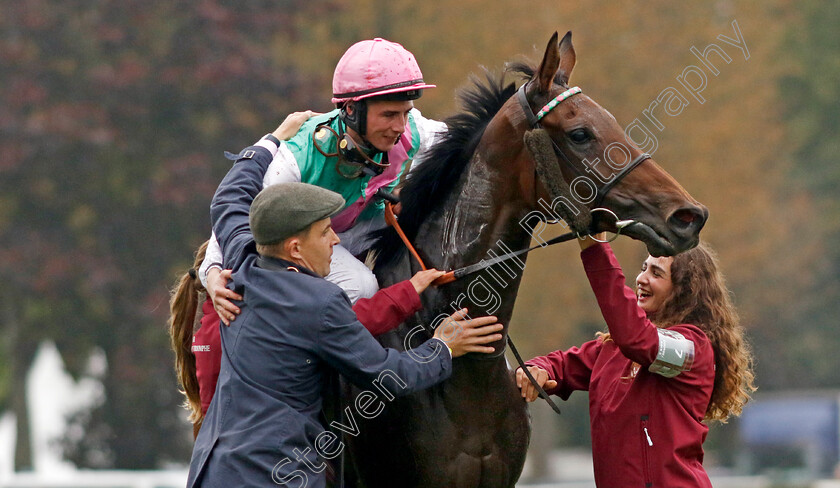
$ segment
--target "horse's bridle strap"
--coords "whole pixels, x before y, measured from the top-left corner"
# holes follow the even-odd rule
[[[525,83],[518,89],[516,95],[519,102],[526,116],[528,123],[531,128],[536,128],[539,124],[539,120],[533,112],[527,99],[526,92],[525,94],[527,83]]]
[[[517,98],[525,113],[529,124],[533,129],[539,125],[539,121],[555,108],[563,101],[583,91],[578,87],[572,87],[564,91],[547,103],[535,114],[532,110],[527,100],[526,91],[527,82],[517,90]]]
[[[581,93],[581,89],[578,87],[573,87],[566,90],[553,99],[544,106],[536,115],[537,120],[540,120],[552,110],[560,103],[566,99],[574,95]]]
[[[614,177],[602,187],[597,190],[596,198],[591,205],[596,208],[600,207],[603,200],[611,189],[616,185],[628,174],[636,167],[644,161],[653,157],[647,153],[642,153],[613,176]]]
[[[535,115],[527,99],[526,90],[528,83],[524,83],[517,91],[516,96],[531,128],[536,128],[540,127],[540,120],[563,101],[574,95],[581,93],[580,87],[574,87],[567,89],[549,102]],[[602,187],[598,189],[594,200],[591,207],[599,207],[609,191],[637,166],[646,160],[651,158],[651,155],[647,153],[642,153],[632,161]],[[566,156],[553,140],[551,140],[557,151],[568,162],[573,170],[580,174],[579,170],[573,166]]]

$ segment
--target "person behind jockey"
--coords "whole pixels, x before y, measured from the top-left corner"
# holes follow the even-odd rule
[[[378,289],[377,279],[357,256],[363,256],[372,243],[372,233],[384,227],[384,201],[376,196],[378,189],[393,192],[410,167],[422,160],[422,152],[432,145],[436,135],[447,130],[444,123],[424,118],[413,103],[425,89],[436,87],[426,83],[415,57],[399,44],[378,38],[357,42],[345,52],[336,66],[332,83],[334,111],[312,115],[288,141],[281,141],[269,134],[259,142],[271,151],[273,159],[264,179],[264,187],[284,182],[304,182],[334,191],[345,199],[346,205],[333,219],[333,225],[343,242],[334,248],[331,272],[326,279],[342,287],[354,304],[358,299],[371,297]],[[228,324],[239,311],[232,301],[242,298],[225,287],[231,272],[222,270],[222,251],[213,236],[205,258],[199,269],[199,276],[223,321]]]
[[[212,300],[203,296],[206,292],[197,277],[197,270],[204,259],[208,240],[196,250],[195,264],[177,280],[171,294],[169,328],[171,345],[175,356],[175,368],[180,391],[185,397],[184,407],[191,412],[188,418],[193,424],[194,438],[198,434],[205,415],[215,394],[222,358],[219,315],[214,311]],[[379,290],[372,297],[360,299],[351,307],[360,322],[375,338],[399,326],[408,317],[423,308],[419,296],[432,281],[444,273],[433,269],[416,273],[411,279]],[[200,328],[195,331],[196,319],[200,317]]]

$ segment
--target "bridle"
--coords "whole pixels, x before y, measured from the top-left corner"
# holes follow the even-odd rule
[[[582,237],[583,233],[569,232],[553,239],[543,244],[513,252],[448,272],[433,282],[433,285],[442,285],[462,278],[467,275],[475,273],[493,265],[531,251],[537,248]],[[615,220],[616,232],[613,239],[617,237],[623,229],[637,223],[631,220],[621,220],[611,211],[599,206],[610,190],[634,169],[644,161],[651,158],[649,153],[641,153],[602,186],[598,189],[589,212],[602,211],[610,213]],[[516,96],[526,116],[530,129],[542,128],[539,121],[565,100],[581,92],[580,87],[573,87],[564,91],[547,103],[535,114],[532,110],[525,94],[527,82],[518,89]],[[401,229],[393,212],[392,205],[399,201],[395,197],[378,192],[378,196],[386,199],[385,212],[385,219],[395,230],[403,241],[407,248],[423,269],[427,269],[419,255]],[[523,372],[538,392],[539,396],[545,400],[556,413],[561,413],[559,408],[535,379],[528,369],[516,348],[509,334],[505,334],[506,346],[509,346]],[[560,155],[578,176],[585,176],[582,171],[573,164],[552,138],[551,140],[555,153]],[[504,354],[504,347],[497,353],[487,359],[496,359]]]
[[[546,104],[535,114],[532,110],[527,98],[526,93],[529,82],[524,84],[518,89],[516,96],[531,129],[542,128],[540,121],[563,101],[583,91],[578,87],[572,87],[562,92]],[[592,203],[591,208],[599,207],[610,190],[634,169],[644,161],[652,157],[647,153],[641,153],[598,189]],[[554,147],[555,152],[565,160],[569,168],[579,176],[586,177],[579,168],[574,165],[552,138],[551,142]]]
[[[570,240],[576,237],[581,238],[588,234],[583,232],[569,232],[536,246],[498,256],[490,260],[483,260],[479,263],[450,271],[436,280],[432,284],[436,286],[450,283],[467,275],[481,271],[493,265],[526,253],[538,248]],[[642,153],[635,158],[608,182],[598,189],[590,212],[602,211],[611,215],[615,221],[616,232],[609,242],[617,238],[623,229],[638,223],[632,220],[620,220],[616,214],[608,209],[598,207],[609,191],[628,174],[644,161],[651,158],[650,154]],[[540,120],[563,101],[581,92],[580,87],[573,87],[564,91],[547,103],[535,114],[532,110],[525,94],[528,83],[524,83],[518,90],[516,94],[517,99],[524,112],[531,130],[541,128]],[[401,229],[393,210],[393,206],[400,202],[398,198],[380,189],[375,195],[386,200],[385,209],[385,219],[388,224],[393,227],[411,254],[417,261],[423,270],[427,269],[421,258],[410,241]],[[555,153],[559,154],[567,162],[568,166],[580,176],[586,177],[569,159],[552,138],[551,140]]]

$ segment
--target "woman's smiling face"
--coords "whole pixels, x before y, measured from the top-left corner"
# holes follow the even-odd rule
[[[655,257],[649,256],[642,265],[641,271],[636,278],[636,293],[638,306],[648,314],[659,311],[672,294],[673,288],[673,284],[671,278],[671,265],[673,261],[673,257]]]

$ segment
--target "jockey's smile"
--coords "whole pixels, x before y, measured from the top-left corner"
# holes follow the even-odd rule
[[[370,145],[383,152],[387,152],[391,150],[405,131],[410,110],[414,107],[413,100],[397,101],[371,100],[367,103],[367,124],[365,137]],[[351,128],[347,131],[354,132]],[[354,138],[358,135],[353,133]]]

